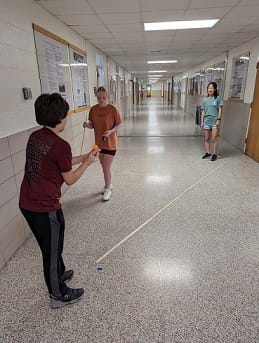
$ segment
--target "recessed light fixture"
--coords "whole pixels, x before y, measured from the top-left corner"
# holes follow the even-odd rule
[[[68,66],[73,67],[74,67],[81,66],[79,67],[85,66],[89,66],[85,63],[77,63],[65,64],[62,63],[58,65],[64,67],[70,67]]]
[[[167,73],[167,70],[157,70],[159,71],[155,70],[157,71],[148,71],[148,73]]]
[[[148,64],[167,64],[176,63],[179,61],[177,60],[162,60],[160,61],[147,61]]]
[[[162,22],[158,22],[144,23],[145,31],[169,30],[193,29],[200,28],[210,28],[214,26],[219,20],[220,19],[212,19],[208,20],[192,20],[182,21]]]

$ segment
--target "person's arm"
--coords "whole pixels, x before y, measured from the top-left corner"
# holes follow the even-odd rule
[[[89,121],[85,121],[83,124],[84,129],[85,128],[92,129],[94,128],[93,123],[92,121],[88,120]]]
[[[119,128],[120,124],[116,125],[110,130],[107,130],[103,135],[103,137],[107,138],[109,136],[116,132],[117,132],[118,128]]]
[[[204,125],[204,118],[205,114],[204,110],[202,110],[201,121],[201,126],[203,129]]]
[[[89,166],[98,160],[99,152],[100,151],[94,152],[93,150],[88,156],[88,157],[83,159],[83,163],[75,170],[71,170],[67,172],[62,173],[62,176],[64,180],[67,185],[71,185],[77,182]]]
[[[219,110],[217,120],[217,124],[215,125],[220,126],[222,117],[224,102],[223,98],[221,96],[219,99]]]
[[[114,117],[115,123],[114,127],[111,129],[106,131],[102,136],[106,138],[114,133],[116,133],[118,129],[121,124],[121,118],[120,114],[116,108],[115,109],[115,113]]]
[[[204,99],[201,106],[202,113],[201,116],[201,128],[205,127],[204,126],[204,122],[205,112],[205,106]]]
[[[222,117],[223,109],[223,105],[219,107],[219,109],[216,125],[219,126],[220,126]]]
[[[84,154],[84,155],[72,157],[72,166],[82,163],[89,155],[90,154]]]
[[[94,128],[93,121],[93,111],[91,107],[89,114],[88,120],[87,120],[83,123],[83,127],[85,128],[92,129]]]

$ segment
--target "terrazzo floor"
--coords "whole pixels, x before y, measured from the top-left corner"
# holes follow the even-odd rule
[[[75,276],[70,285],[85,287],[86,295],[80,303],[58,310],[51,310],[48,305],[48,296],[44,285],[40,255],[34,239],[29,239],[0,273],[0,342],[7,343],[159,343],[259,343],[259,337],[259,180],[258,164],[223,141],[220,142],[221,158],[215,162],[201,160],[203,146],[200,131],[193,124],[194,118],[174,108],[169,108],[157,100],[151,99],[135,109],[135,118],[126,118],[120,132],[120,146],[113,170],[114,191],[111,202],[105,203],[101,202],[102,176],[99,163],[92,167],[79,182],[68,190],[62,200],[67,226],[65,237],[64,257],[68,268],[74,268]],[[157,125],[152,124],[152,116]]]

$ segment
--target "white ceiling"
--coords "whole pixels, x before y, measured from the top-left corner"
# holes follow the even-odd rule
[[[36,0],[46,9],[85,38],[128,70],[145,73],[149,70],[167,69],[172,74],[183,72],[216,56],[227,50],[240,45],[254,38],[259,36],[259,0]],[[144,32],[144,22],[181,20],[186,19],[221,19],[212,29],[199,29],[175,31],[162,31]],[[176,59],[180,62],[173,65],[157,65],[147,66],[147,60]]]

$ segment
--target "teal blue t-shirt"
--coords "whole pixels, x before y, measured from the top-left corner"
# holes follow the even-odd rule
[[[202,105],[201,107],[205,114],[205,118],[211,117],[211,119],[213,119],[217,118],[219,110],[220,107],[224,105],[224,101],[222,97],[220,96],[219,95],[216,99],[213,95],[213,97],[207,97],[203,99]]]

